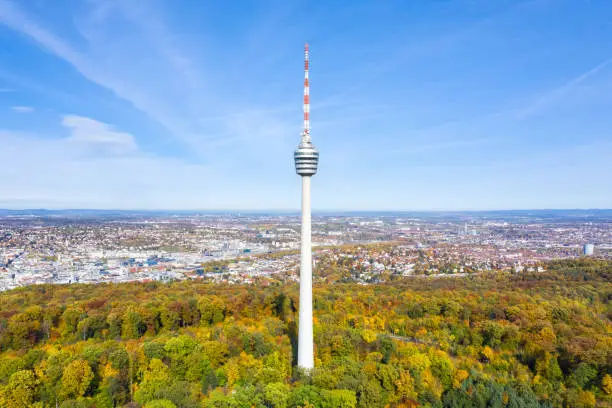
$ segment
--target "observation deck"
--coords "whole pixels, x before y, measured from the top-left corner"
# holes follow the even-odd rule
[[[298,146],[294,153],[295,165],[297,174],[303,177],[313,176],[317,171],[319,157],[319,153],[315,146],[309,141],[302,140],[302,141]]]

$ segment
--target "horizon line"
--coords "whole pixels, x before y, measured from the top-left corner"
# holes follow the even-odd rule
[[[76,207],[56,208],[35,207],[27,208],[0,208],[0,211],[52,211],[56,212],[67,211],[108,211],[119,212],[123,211],[128,212],[244,212],[259,213],[263,212],[296,213],[302,212],[299,208],[293,209],[272,208],[266,209],[257,209],[239,208],[221,209],[217,208],[207,209],[179,209],[165,208],[153,209],[131,208],[80,208]],[[402,213],[421,212],[436,213],[447,212],[492,212],[515,211],[612,211],[612,208],[596,208],[598,207],[586,208],[573,207],[563,208],[546,207],[544,208],[504,208],[482,209],[313,209],[313,212],[337,212],[341,213],[362,212]]]

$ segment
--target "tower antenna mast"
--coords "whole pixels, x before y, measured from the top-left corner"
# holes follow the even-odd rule
[[[304,127],[302,137],[302,142],[310,142],[310,95],[309,72],[309,46],[306,42],[304,49],[304,90],[303,105],[304,123]]]

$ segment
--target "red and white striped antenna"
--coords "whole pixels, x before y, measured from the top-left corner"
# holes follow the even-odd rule
[[[309,47],[307,42],[304,48],[304,70],[305,74],[304,81],[304,98],[303,102],[304,118],[304,128],[302,138],[304,142],[310,142],[310,120],[309,85]]]

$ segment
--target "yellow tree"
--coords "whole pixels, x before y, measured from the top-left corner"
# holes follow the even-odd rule
[[[171,380],[170,376],[170,372],[167,366],[160,360],[154,357],[150,362],[148,367],[143,376],[143,380],[140,385],[133,398],[138,402],[142,404],[155,400],[160,390],[169,385]]]
[[[22,370],[14,373],[10,378],[8,383],[4,388],[0,390],[0,406],[4,408],[11,408],[32,407],[34,404],[38,382],[33,372],[28,370]]]
[[[612,395],[612,376],[611,376],[608,374],[607,374],[603,377],[602,382],[602,387],[604,391],[607,395]]]
[[[77,398],[83,396],[88,389],[92,379],[93,379],[94,375],[87,361],[83,360],[76,360],[72,362],[64,369],[62,379],[61,393],[62,397],[71,398]]]

